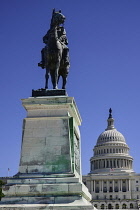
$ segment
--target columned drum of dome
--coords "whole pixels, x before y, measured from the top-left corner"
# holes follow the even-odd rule
[[[110,108],[109,112],[109,116],[107,120],[107,127],[104,132],[102,132],[99,136],[97,140],[97,142],[93,150],[94,152],[93,158],[92,156],[90,160],[91,168],[90,173],[103,173],[112,171],[113,172],[123,172],[121,171],[129,172],[133,172],[132,165],[133,159],[129,154],[129,149],[128,145],[127,145],[124,137],[114,126],[114,120],[112,116],[112,111]]]

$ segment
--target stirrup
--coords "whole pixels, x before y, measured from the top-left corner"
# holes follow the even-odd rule
[[[38,66],[42,68],[43,70],[45,67],[41,61],[39,64],[38,62]]]

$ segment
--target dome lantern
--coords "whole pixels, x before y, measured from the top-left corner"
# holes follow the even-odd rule
[[[109,116],[107,121],[108,123],[107,129],[105,130],[110,130],[115,128],[114,125],[114,119],[112,117],[112,109],[110,107],[109,112]]]

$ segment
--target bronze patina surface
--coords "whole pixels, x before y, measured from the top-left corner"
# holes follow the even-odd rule
[[[41,52],[42,58],[41,62],[37,65],[46,70],[46,76],[45,89],[48,89],[48,83],[49,75],[51,76],[52,86],[53,84],[53,89],[58,89],[58,84],[60,76],[62,77],[62,89],[66,88],[67,77],[69,70],[70,65],[69,56],[69,48],[67,47],[68,43],[68,38],[67,40],[66,32],[64,27],[65,17],[61,12],[60,9],[57,13],[54,8],[53,10],[52,17],[51,21],[50,28],[47,33],[43,38],[43,42],[45,43],[45,47],[43,48]]]

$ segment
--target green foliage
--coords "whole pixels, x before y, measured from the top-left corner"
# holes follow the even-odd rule
[[[4,194],[2,192],[2,185],[6,184],[1,180],[0,181],[0,201],[3,196],[4,198]]]

